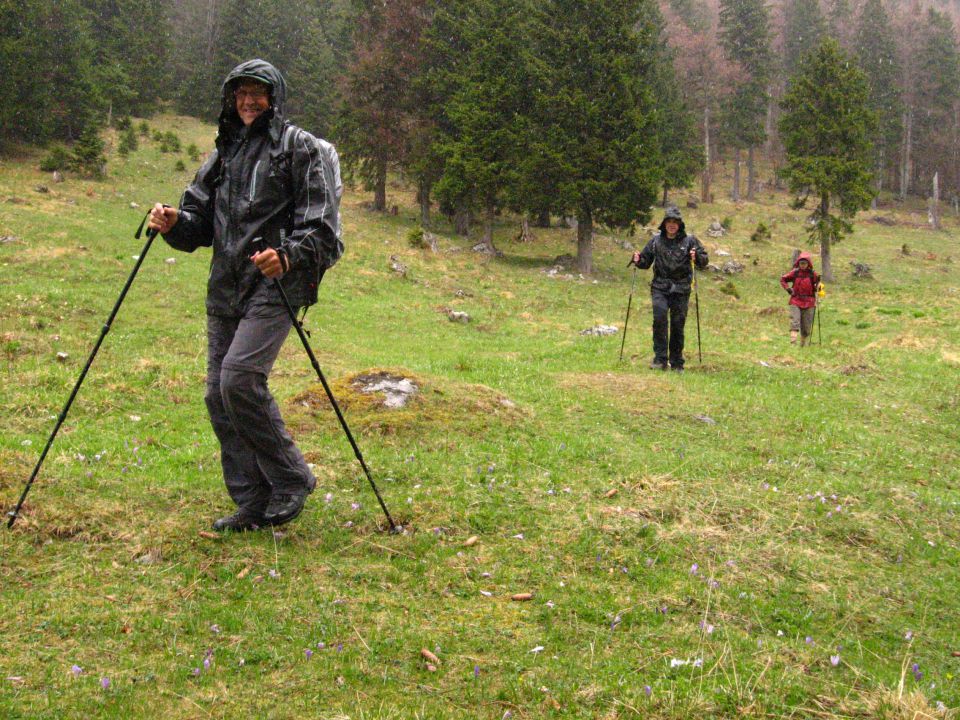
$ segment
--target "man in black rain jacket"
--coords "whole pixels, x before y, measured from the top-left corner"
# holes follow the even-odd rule
[[[665,370],[668,366],[675,371],[683,371],[684,328],[693,278],[692,273],[691,258],[700,269],[706,268],[709,261],[707,251],[695,236],[686,234],[685,226],[678,208],[671,207],[666,210],[664,219],[659,227],[659,233],[653,236],[642,251],[633,254],[633,263],[643,270],[653,266],[651,289],[653,320],[653,341],[654,357],[650,368]]]
[[[238,511],[213,523],[214,530],[247,530],[288,522],[299,514],[316,481],[304,458],[287,431],[266,381],[292,323],[274,282],[281,283],[293,307],[305,307],[316,303],[318,286],[325,270],[335,263],[344,250],[340,238],[336,180],[326,145],[284,120],[285,82],[277,68],[259,58],[240,64],[229,73],[222,86],[222,103],[216,147],[183,195],[178,209],[155,204],[148,223],[175,249],[191,252],[200,247],[213,247],[207,294],[208,365],[205,399],[212,425],[221,446],[221,461],[226,487]]]

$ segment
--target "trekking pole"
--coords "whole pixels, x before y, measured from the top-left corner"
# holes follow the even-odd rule
[[[698,287],[695,264],[695,258],[692,254],[690,259],[691,267],[691,271],[695,296],[695,304],[697,327],[698,349],[698,361],[702,363],[701,337],[700,322]]]
[[[62,410],[34,469],[14,509],[8,513],[9,519],[7,523],[7,528],[12,528],[21,510],[27,496],[52,445],[59,430],[66,418],[68,412],[113,322],[129,289],[143,262],[158,231],[148,229],[146,235],[147,239],[127,280],[107,320],[65,405]],[[136,240],[140,238],[147,218],[149,214],[149,210],[135,233]]]
[[[815,300],[815,311],[817,319],[818,329],[818,344],[822,346],[822,329],[820,315],[821,301],[825,296],[825,289],[823,283],[820,281]]]
[[[296,318],[296,314],[281,284],[277,279],[273,279],[272,283],[279,293],[293,325],[306,351],[312,365],[320,381],[352,448],[389,523],[392,532],[398,533],[403,529],[396,524],[390,514],[366,464],[359,448],[355,441],[343,415],[314,354],[301,324]],[[252,242],[255,252],[264,251],[267,247],[262,238],[255,238]]]
[[[634,266],[633,276],[630,293],[628,299],[628,303],[620,351],[619,362],[622,362],[624,348],[632,302],[632,298],[635,288],[637,277],[637,265],[631,260],[627,267]]]

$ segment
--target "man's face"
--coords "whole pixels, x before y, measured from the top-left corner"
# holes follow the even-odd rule
[[[270,107],[270,89],[266,84],[253,81],[243,81],[234,89],[234,95],[237,112],[245,126],[249,126],[264,112]]]
[[[669,237],[673,237],[678,233],[679,229],[679,222],[674,219],[666,219],[664,225],[666,232]]]

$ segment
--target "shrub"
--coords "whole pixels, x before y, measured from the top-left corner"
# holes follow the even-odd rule
[[[153,130],[151,136],[153,141],[159,143],[163,142],[164,138],[164,133],[159,130]]]
[[[738,290],[734,283],[730,280],[728,280],[719,287],[719,291],[724,294],[729,295],[739,300],[740,295]]]
[[[733,217],[728,216],[721,219],[721,225],[725,230],[729,232],[732,228],[733,222]]]
[[[120,155],[125,156],[132,152],[137,150],[139,145],[137,135],[132,127],[128,127],[128,129],[121,133],[120,140],[118,146],[118,151]]]
[[[64,169],[68,166],[70,158],[68,150],[62,144],[55,144],[50,149],[49,153],[40,162],[40,170],[46,172],[51,172]]]
[[[199,161],[199,149],[195,144],[191,143],[187,148],[186,151],[191,161],[195,162]]]
[[[416,225],[407,233],[407,240],[410,247],[417,249],[424,249],[428,247],[428,245],[424,239],[424,232],[422,226]]]
[[[99,178],[103,177],[106,160],[104,153],[104,144],[95,125],[90,124],[82,132],[80,137],[74,147],[70,159],[70,167],[88,177]]]
[[[178,136],[172,131],[168,131],[164,134],[163,138],[170,151],[175,152],[179,152],[181,149],[181,142]]]
[[[755,230],[750,237],[750,241],[756,242],[769,241],[772,237],[771,231],[764,222],[760,221]]]
[[[120,131],[126,131],[132,127],[132,122],[130,117],[126,115],[118,117],[115,124],[116,129]]]
[[[185,171],[186,169],[185,165],[182,159],[178,159],[175,165],[175,170],[178,171]]]
[[[139,134],[144,137],[148,137],[150,133],[150,129],[149,124],[145,121],[141,121],[138,127]]]

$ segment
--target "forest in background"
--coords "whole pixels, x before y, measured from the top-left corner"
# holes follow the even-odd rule
[[[649,219],[649,207],[672,189],[698,185],[702,202],[721,192],[737,201],[783,179],[787,155],[781,130],[784,98],[803,61],[829,37],[838,41],[840,64],[857,64],[867,87],[859,127],[840,128],[833,136],[842,146],[848,134],[868,135],[873,196],[885,199],[938,194],[956,207],[960,193],[960,59],[954,5],[840,0],[788,0],[770,5],[760,0],[614,0],[579,2],[564,0],[306,0],[292,5],[281,0],[82,0],[4,2],[0,3],[0,64],[5,76],[0,103],[0,144],[72,142],[101,126],[163,108],[210,120],[217,115],[222,77],[239,61],[260,56],[280,68],[289,82],[289,118],[339,146],[346,170],[373,192],[373,209],[387,209],[386,176],[395,170],[417,185],[425,225],[433,202],[465,232],[470,220],[485,223],[484,240],[492,249],[492,217],[503,210],[524,212],[535,222],[548,223],[551,214],[576,217],[587,242],[594,224],[623,228]],[[733,185],[716,188],[711,182],[714,163],[733,161]],[[795,167],[789,189],[804,195]]]

